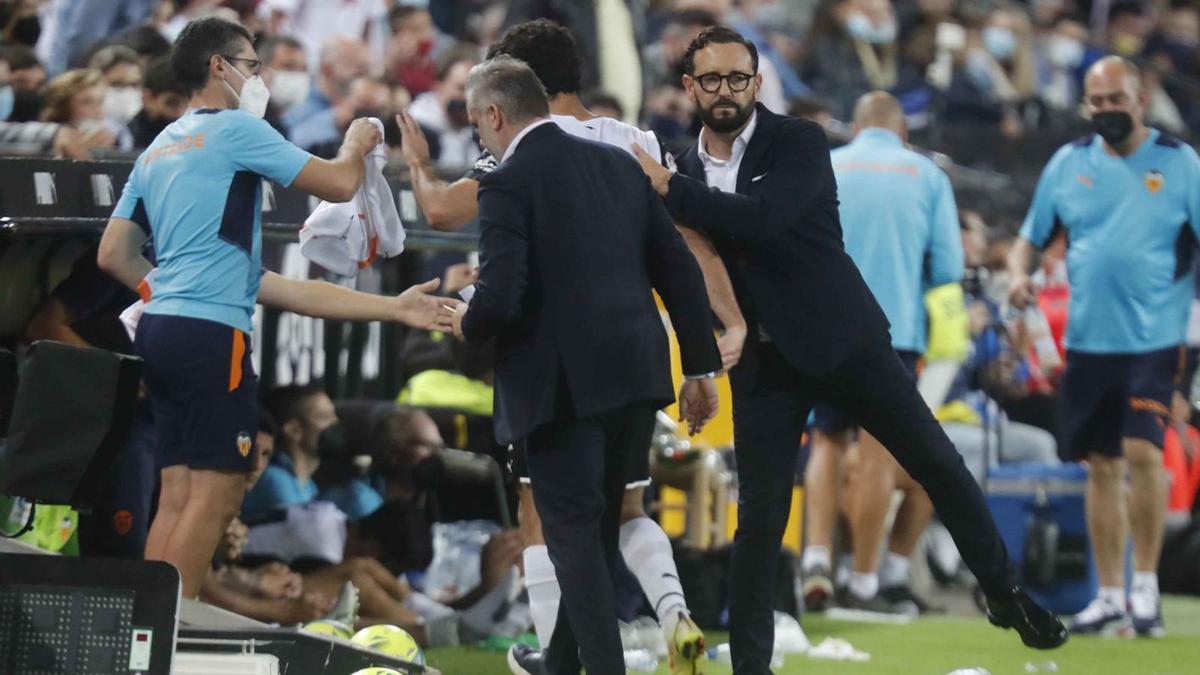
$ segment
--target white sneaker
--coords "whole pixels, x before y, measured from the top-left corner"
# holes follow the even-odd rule
[[[1097,635],[1105,637],[1131,637],[1133,632],[1129,616],[1125,608],[1103,597],[1097,597],[1081,612],[1075,616],[1070,631],[1075,634],[1084,635]]]
[[[1133,628],[1137,635],[1147,637],[1160,638],[1165,636],[1165,628],[1163,622],[1160,597],[1156,592],[1135,589],[1130,596],[1130,604]]]

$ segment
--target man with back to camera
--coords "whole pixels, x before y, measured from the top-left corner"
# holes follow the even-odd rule
[[[899,101],[885,92],[871,92],[859,98],[854,111],[855,139],[830,153],[833,172],[844,198],[837,204],[846,249],[891,325],[891,344],[914,380],[917,366],[926,346],[925,290],[962,279],[963,254],[954,195],[948,176],[929,159],[905,147],[907,127]],[[933,509],[921,489],[907,490],[906,498],[914,501],[902,512],[909,522],[898,528],[892,547],[905,553],[887,552],[888,588],[880,587],[880,550],[893,492],[899,483],[908,486],[913,482],[873,435],[859,432],[859,467],[849,510],[854,566],[846,594],[839,601],[847,607],[892,613],[927,606],[906,584],[908,557],[926,526]],[[806,470],[808,533],[802,561],[806,609],[820,609],[833,591],[831,551],[842,460],[858,427],[851,417],[828,405],[817,405],[813,413],[811,455]]]
[[[824,132],[814,122],[773,114],[755,101],[759,81],[755,46],[726,27],[704,30],[687,49],[683,82],[705,123],[696,146],[679,160],[680,173],[672,174],[636,147],[640,162],[677,223],[707,232],[725,261],[750,332],[739,365],[730,371],[739,493],[738,525],[731,558],[730,613],[733,668],[739,674],[769,673],[774,631],[772,605],[778,555],[789,512],[796,455],[813,401],[831,404],[848,414],[895,454],[902,467],[925,488],[987,596],[989,621],[1001,627],[1017,629],[1026,646],[1056,648],[1068,637],[1061,623],[1013,583],[1006,552],[978,486],[920,396],[911,377],[891,347],[886,319],[843,247],[837,209],[837,193]]]
[[[1187,321],[1193,293],[1192,261],[1200,226],[1200,161],[1192,147],[1143,123],[1148,99],[1136,66],[1118,57],[1107,57],[1092,65],[1085,78],[1084,105],[1097,132],[1060,148],[1043,171],[1028,214],[1009,258],[1012,303],[1021,308],[1033,301],[1033,286],[1029,274],[1033,246],[1046,247],[1062,229],[1068,236],[1067,261],[1071,291],[1066,339],[1067,363],[1063,378],[1063,437],[1068,451],[1089,464],[1087,498],[1088,528],[1100,581],[1100,594],[1075,618],[1071,631],[1082,634],[1163,636],[1164,632],[1156,571],[1161,551],[1168,495],[1161,450],[1175,383],[1181,369]],[[1134,570],[1132,589],[1126,599],[1124,555],[1132,529]],[[1130,478],[1128,507],[1122,489],[1127,470]]]
[[[670,671],[682,675],[695,672],[703,647],[703,634],[691,619],[668,537],[644,509],[645,487],[650,483],[649,448],[645,453],[635,456],[629,467],[621,514],[620,547],[624,561],[638,581],[660,621],[667,645]],[[595,116],[578,98],[583,66],[572,34],[562,26],[544,18],[515,25],[487,50],[489,58],[504,54],[526,62],[547,90],[552,121],[574,136],[613,145],[625,151],[634,142],[670,167],[675,160],[661,147],[655,135],[615,119]],[[467,175],[450,184],[434,175],[424,137],[410,115],[404,113],[397,117],[402,131],[402,148],[417,202],[434,228],[447,230],[459,228],[478,215],[477,192],[480,180],[497,166],[496,158],[486,150]],[[520,448],[514,448],[512,470],[518,478],[519,522],[525,547],[523,559],[535,630],[542,646],[548,645],[554,630],[561,592],[545,545],[529,482],[528,470]],[[679,228],[702,271],[713,310],[725,330],[718,342],[725,369],[737,363],[746,332],[725,268],[709,242],[695,231]],[[542,657],[526,645],[513,645],[511,658],[529,668]]]
[[[101,268],[150,300],[136,330],[135,349],[145,362],[144,374],[155,419],[162,478],[158,511],[148,535],[145,558],[170,562],[180,570],[184,597],[196,598],[215,549],[228,523],[237,514],[245,492],[245,474],[252,469],[256,408],[256,382],[248,343],[255,302],[302,314],[341,320],[394,320],[429,329],[441,326],[440,301],[425,294],[438,286],[434,280],[393,298],[356,292],[326,282],[291,280],[261,268],[261,182],[266,177],[334,202],[350,200],[364,179],[364,156],[381,140],[378,131],[368,120],[355,120],[335,161],[320,160],[290,144],[261,119],[269,94],[257,72],[259,66],[248,31],[236,24],[211,17],[191,22],[177,38],[171,58],[177,80],[191,92],[191,108],[162,132],[136,162],[102,238],[97,260]],[[155,278],[139,249],[152,237],[158,264]]]
[[[532,70],[518,59],[501,55],[472,69],[467,86],[468,112],[485,146],[501,163],[479,183],[481,269],[471,305],[457,308],[454,332],[472,342],[497,339],[495,423],[497,442],[522,444],[548,550],[563,593],[558,619],[541,667],[548,673],[578,673],[582,665],[590,675],[613,675],[626,672],[616,623],[611,574],[617,562],[619,521],[628,463],[648,448],[657,409],[673,398],[666,333],[650,291],[658,290],[679,336],[685,381],[679,393],[681,414],[696,432],[718,409],[714,375],[721,365],[700,270],[628,151],[572,137],[550,121],[545,90]]]

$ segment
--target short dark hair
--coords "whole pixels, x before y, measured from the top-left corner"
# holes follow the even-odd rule
[[[507,55],[499,55],[472,68],[467,83],[468,100],[478,110],[484,110],[488,104],[495,104],[513,123],[549,115],[547,95],[544,86],[531,69],[523,61]]]
[[[603,106],[615,109],[620,113],[617,117],[623,117],[624,113],[624,108],[620,101],[612,94],[602,90],[592,90],[582,94],[580,98],[582,103],[589,108],[596,106]]]
[[[718,25],[718,21],[713,13],[707,10],[695,8],[674,11],[668,16],[667,25],[686,26],[699,26],[710,27]]]
[[[486,58],[490,59],[499,55],[508,55],[525,62],[542,82],[549,96],[561,93],[578,93],[581,87],[583,63],[576,47],[576,41],[569,30],[556,22],[542,18],[514,25],[504,35],[501,39],[489,47]]]
[[[256,50],[264,64],[269,64],[273,60],[274,54],[280,47],[288,47],[299,50],[303,50],[305,46],[297,39],[289,35],[281,35],[262,40]]]
[[[177,81],[169,57],[158,57],[148,64],[143,80],[143,88],[155,94],[164,93],[177,93],[185,97],[189,95],[189,90]]]
[[[388,12],[388,26],[392,33],[398,32],[398,25],[410,17],[420,12],[428,12],[428,8],[419,6],[398,3]]]
[[[87,62],[87,67],[97,69],[105,72],[119,65],[127,64],[141,66],[138,54],[129,46],[117,43],[113,43],[104,46],[96,50],[89,58]]]
[[[265,410],[258,410],[258,420],[257,431],[268,435],[273,438],[278,435],[278,426],[275,421],[273,416]]]
[[[304,413],[303,406],[305,402],[314,397],[325,393],[323,388],[314,384],[306,385],[284,385],[276,387],[267,393],[263,407],[274,419],[277,425],[281,427],[291,420],[303,418]]]
[[[696,52],[712,44],[740,44],[748,51],[751,57],[754,73],[758,72],[759,57],[757,49],[754,44],[739,33],[725,26],[714,26],[701,31],[688,46],[683,59],[683,69],[685,74],[694,76],[694,57]]]
[[[248,43],[253,44],[252,36],[244,27],[226,20],[214,17],[210,17],[191,21],[186,25],[173,45],[171,53],[171,63],[177,79],[190,93],[198,91],[207,84],[209,76],[209,64],[213,55],[224,55],[234,49],[239,39],[245,39]]]
[[[129,46],[140,56],[158,57],[168,55],[171,50],[171,44],[161,33],[157,28],[149,24],[142,24],[129,30],[119,38],[120,42]]]

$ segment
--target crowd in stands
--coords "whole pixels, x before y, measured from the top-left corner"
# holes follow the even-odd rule
[[[407,107],[433,142],[438,166],[453,171],[470,165],[478,154],[466,118],[463,87],[466,73],[505,26],[544,15],[566,24],[580,39],[588,101],[655,132],[672,146],[686,145],[699,132],[695,112],[680,83],[684,48],[702,28],[727,23],[753,40],[763,56],[761,101],[772,110],[835,121],[848,119],[854,100],[870,90],[887,90],[899,97],[914,130],[930,124],[965,125],[1016,138],[1031,130],[1061,127],[1077,118],[1083,72],[1100,57],[1114,52],[1141,64],[1151,96],[1148,122],[1176,135],[1191,136],[1200,126],[1200,7],[1184,0],[1040,0],[1030,3],[981,0],[660,0],[597,4],[596,11],[573,11],[556,2],[475,0],[359,0],[335,3],[275,0],[5,0],[0,4],[0,143],[30,145],[35,151],[75,157],[141,148],[185,107],[162,58],[187,20],[213,14],[242,22],[257,37],[263,77],[273,94],[268,119],[293,142],[313,152],[329,154],[353,118],[369,114],[387,122],[389,146],[400,144],[393,113]]]

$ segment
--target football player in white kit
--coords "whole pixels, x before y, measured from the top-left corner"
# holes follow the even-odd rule
[[[660,620],[668,649],[671,674],[697,674],[704,649],[704,636],[689,615],[667,535],[644,511],[644,489],[650,482],[648,449],[631,460],[621,516],[620,549],[627,567],[633,572]],[[592,114],[579,99],[582,63],[569,30],[544,18],[513,26],[487,53],[488,59],[503,53],[525,61],[540,78],[550,98],[551,119],[571,135],[631,150],[635,144],[673,170],[675,162],[654,134],[617,120]],[[422,131],[405,111],[398,116],[404,158],[410,169],[414,196],[430,224],[437,230],[455,230],[476,218],[478,180],[497,166],[497,160],[486,151],[464,177],[451,183],[437,178]],[[548,645],[558,616],[560,589],[542,535],[523,456],[517,451],[513,457],[513,471],[519,478],[519,521],[525,546],[523,560],[535,630],[542,646]],[[719,343],[724,369],[729,370],[739,359],[746,332],[745,322],[737,305],[725,267],[708,240],[694,230],[679,228],[702,270],[711,306],[724,329]],[[507,655],[510,667],[517,675],[540,672],[541,652],[516,644]]]

